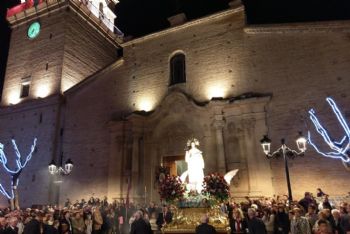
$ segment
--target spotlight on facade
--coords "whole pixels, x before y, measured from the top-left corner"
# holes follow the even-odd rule
[[[11,92],[8,97],[8,103],[12,105],[15,105],[19,103],[20,101],[20,97],[19,97],[20,95],[16,92]]]
[[[147,111],[145,112],[151,111],[153,106],[151,101],[148,99],[144,99],[140,101],[139,108],[142,111]]]
[[[208,90],[208,97],[210,100],[215,99],[220,99],[224,98],[224,88],[219,86],[210,86]]]
[[[37,92],[37,96],[40,98],[44,98],[48,96],[49,94],[49,87],[47,85],[43,85],[39,87],[38,86]]]

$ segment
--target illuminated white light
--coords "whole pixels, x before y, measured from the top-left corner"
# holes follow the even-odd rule
[[[0,143],[0,162],[5,170],[7,171],[7,173],[11,175],[11,187],[18,186],[19,181],[18,177],[22,170],[27,164],[30,160],[34,151],[36,146],[37,138],[35,138],[30,152],[27,156],[24,162],[22,162],[21,155],[14,139],[11,141],[15,151],[16,157],[16,163],[17,169],[13,170],[9,169],[7,165],[7,158],[4,151],[4,145]],[[11,190],[11,192],[6,191],[6,189],[0,183],[0,193],[7,197],[9,199],[13,199],[14,197],[13,190]],[[13,181],[17,182],[14,186]]]
[[[49,86],[47,85],[42,85],[38,87],[37,92],[37,96],[40,98],[44,98],[48,96],[50,91],[49,88]]]
[[[8,103],[14,105],[19,103],[20,101],[20,97],[19,93],[13,91],[9,94],[8,99]]]
[[[153,106],[153,102],[149,99],[145,98],[141,100],[139,104],[139,108],[141,111],[145,111],[147,112],[151,110],[152,110]]]
[[[208,97],[209,99],[216,98],[224,98],[225,94],[225,90],[222,86],[216,85],[212,86],[211,85],[208,89]]]
[[[340,141],[334,141],[330,136],[328,132],[322,125],[317,118],[314,110],[312,109],[309,110],[310,118],[313,123],[315,127],[317,132],[322,136],[325,142],[333,151],[329,152],[325,152],[321,151],[317,145],[312,142],[310,130],[308,133],[308,139],[309,143],[313,146],[318,153],[326,157],[334,158],[339,159],[346,163],[350,162],[350,129],[343,116],[333,99],[327,98],[326,100],[332,108],[332,109],[343,129],[345,134]]]

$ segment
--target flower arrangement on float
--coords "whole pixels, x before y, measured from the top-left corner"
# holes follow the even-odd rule
[[[166,176],[163,180],[159,182],[159,194],[162,201],[166,201],[168,203],[173,203],[180,200],[184,197],[185,191],[185,187],[178,176],[177,176],[166,175]]]
[[[229,186],[227,182],[225,181],[224,176],[221,175],[217,173],[213,173],[204,177],[202,194],[207,196],[211,199],[213,199],[217,201],[218,202],[223,202],[229,199],[230,194],[229,190]]]

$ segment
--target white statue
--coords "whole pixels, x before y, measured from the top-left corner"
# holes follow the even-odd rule
[[[187,142],[188,149],[186,152],[185,161],[187,162],[188,168],[187,172],[189,181],[188,186],[189,190],[196,190],[199,194],[203,188],[202,184],[203,184],[204,175],[203,171],[204,167],[204,161],[202,156],[202,152],[195,146],[199,146],[199,141],[196,139],[192,139]]]

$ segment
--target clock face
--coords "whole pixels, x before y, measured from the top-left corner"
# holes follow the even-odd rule
[[[27,33],[28,37],[30,38],[28,39],[33,39],[38,36],[38,35],[40,31],[40,23],[38,22],[33,22],[29,27]]]

